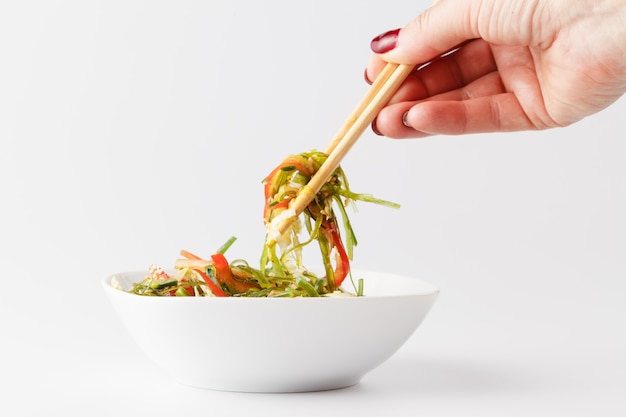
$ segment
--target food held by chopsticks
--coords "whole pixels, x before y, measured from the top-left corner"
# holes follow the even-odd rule
[[[227,261],[224,254],[235,239],[231,238],[207,260],[184,250],[175,265],[176,272],[171,276],[158,266],[151,267],[149,275],[141,282],[134,285],[130,292],[141,295],[163,296],[270,297],[324,296],[348,293],[341,286],[349,276],[354,288],[354,295],[363,295],[362,281],[355,282],[350,273],[350,264],[357,241],[345,208],[356,201],[370,202],[398,208],[397,204],[375,198],[368,194],[359,194],[351,191],[340,162],[388,100],[415,67],[389,63],[373,83],[370,89],[324,152],[314,151],[289,156],[264,179],[264,222],[266,226],[266,237],[258,269],[243,260]],[[319,276],[307,268],[303,261],[303,252],[313,242],[317,242],[324,272]]]
[[[300,191],[295,199],[291,202],[290,211],[283,213],[282,217],[274,219],[271,228],[272,233],[268,237],[268,244],[273,245],[278,237],[285,233],[291,224],[310,203],[318,192],[334,173],[335,169],[339,167],[341,161],[374,119],[378,113],[416,66],[410,65],[388,63],[377,77],[364,97],[329,144],[326,150],[327,158],[310,180]]]
[[[254,267],[245,260],[238,259],[228,262],[225,253],[235,241],[234,236],[206,259],[185,250],[181,251],[182,258],[175,262],[175,273],[169,274],[161,268],[153,265],[145,279],[134,285],[130,292],[140,295],[153,296],[282,297],[343,295],[362,295],[362,284],[352,279],[350,272],[350,264],[357,241],[346,209],[356,201],[368,202],[398,208],[397,204],[378,199],[368,194],[354,193],[350,188],[342,167],[337,167],[329,179],[321,188],[307,207],[273,244],[264,243],[259,267]],[[324,152],[312,151],[288,157],[264,179],[265,204],[264,209],[264,222],[268,228],[267,235],[272,234],[272,221],[291,211],[290,204],[328,157]],[[322,262],[323,274],[317,274],[306,267],[303,258],[305,247],[317,243]],[[354,291],[348,291],[341,287],[347,277],[351,278]]]

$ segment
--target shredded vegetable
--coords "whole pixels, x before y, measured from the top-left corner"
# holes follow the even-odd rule
[[[304,211],[283,235],[276,236],[274,226],[281,218],[294,215],[290,205],[302,187],[307,183],[327,158],[327,154],[317,151],[310,151],[288,157],[263,180],[265,199],[263,217],[266,228],[266,240],[262,250],[259,266],[254,267],[244,260],[238,259],[229,262],[225,254],[237,238],[232,237],[206,259],[185,250],[180,251],[181,258],[175,262],[173,273],[169,274],[161,267],[152,264],[145,279],[133,285],[131,293],[147,296],[202,296],[225,297],[315,297],[335,295],[361,296],[363,292],[363,280],[354,281],[350,270],[353,253],[357,240],[345,208],[359,201],[373,203],[399,209],[398,204],[376,198],[371,195],[352,192],[342,168],[338,167]],[[324,273],[314,273],[304,265],[303,256],[305,247],[317,243]],[[349,291],[344,288],[344,281],[348,276],[352,282],[353,290]]]

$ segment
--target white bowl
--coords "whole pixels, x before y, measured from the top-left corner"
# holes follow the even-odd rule
[[[183,384],[207,389],[249,392],[297,392],[336,389],[357,384],[365,374],[378,366],[394,354],[411,336],[430,310],[438,294],[438,289],[429,283],[410,277],[370,271],[353,271],[354,278],[364,278],[364,297],[282,298],[154,297],[136,295],[115,289],[110,284],[112,275],[103,280],[104,289],[118,315],[136,342],[150,358]],[[134,271],[114,274],[125,289],[145,278],[146,271]]]

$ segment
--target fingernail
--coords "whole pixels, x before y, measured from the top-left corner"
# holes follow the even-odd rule
[[[369,78],[367,72],[367,67],[364,72],[364,78],[367,84],[371,85],[372,83],[372,82]]]
[[[395,29],[384,33],[374,38],[371,42],[370,46],[373,52],[380,54],[388,52],[396,47],[398,39],[398,36],[400,29]]]
[[[403,125],[407,127],[412,128],[412,127],[408,122],[408,110],[407,112],[403,113],[402,117],[402,121]]]
[[[376,119],[374,119],[371,124],[371,128],[374,133],[379,136],[383,136],[383,135],[378,129],[376,125]]]

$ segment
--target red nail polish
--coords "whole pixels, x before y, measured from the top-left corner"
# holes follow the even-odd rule
[[[371,128],[374,133],[379,136],[383,136],[383,135],[378,129],[376,123],[376,119],[374,119],[371,124]]]
[[[396,47],[398,39],[398,35],[401,29],[395,29],[382,34],[378,36],[372,40],[370,46],[373,52],[380,54],[388,52]]]

